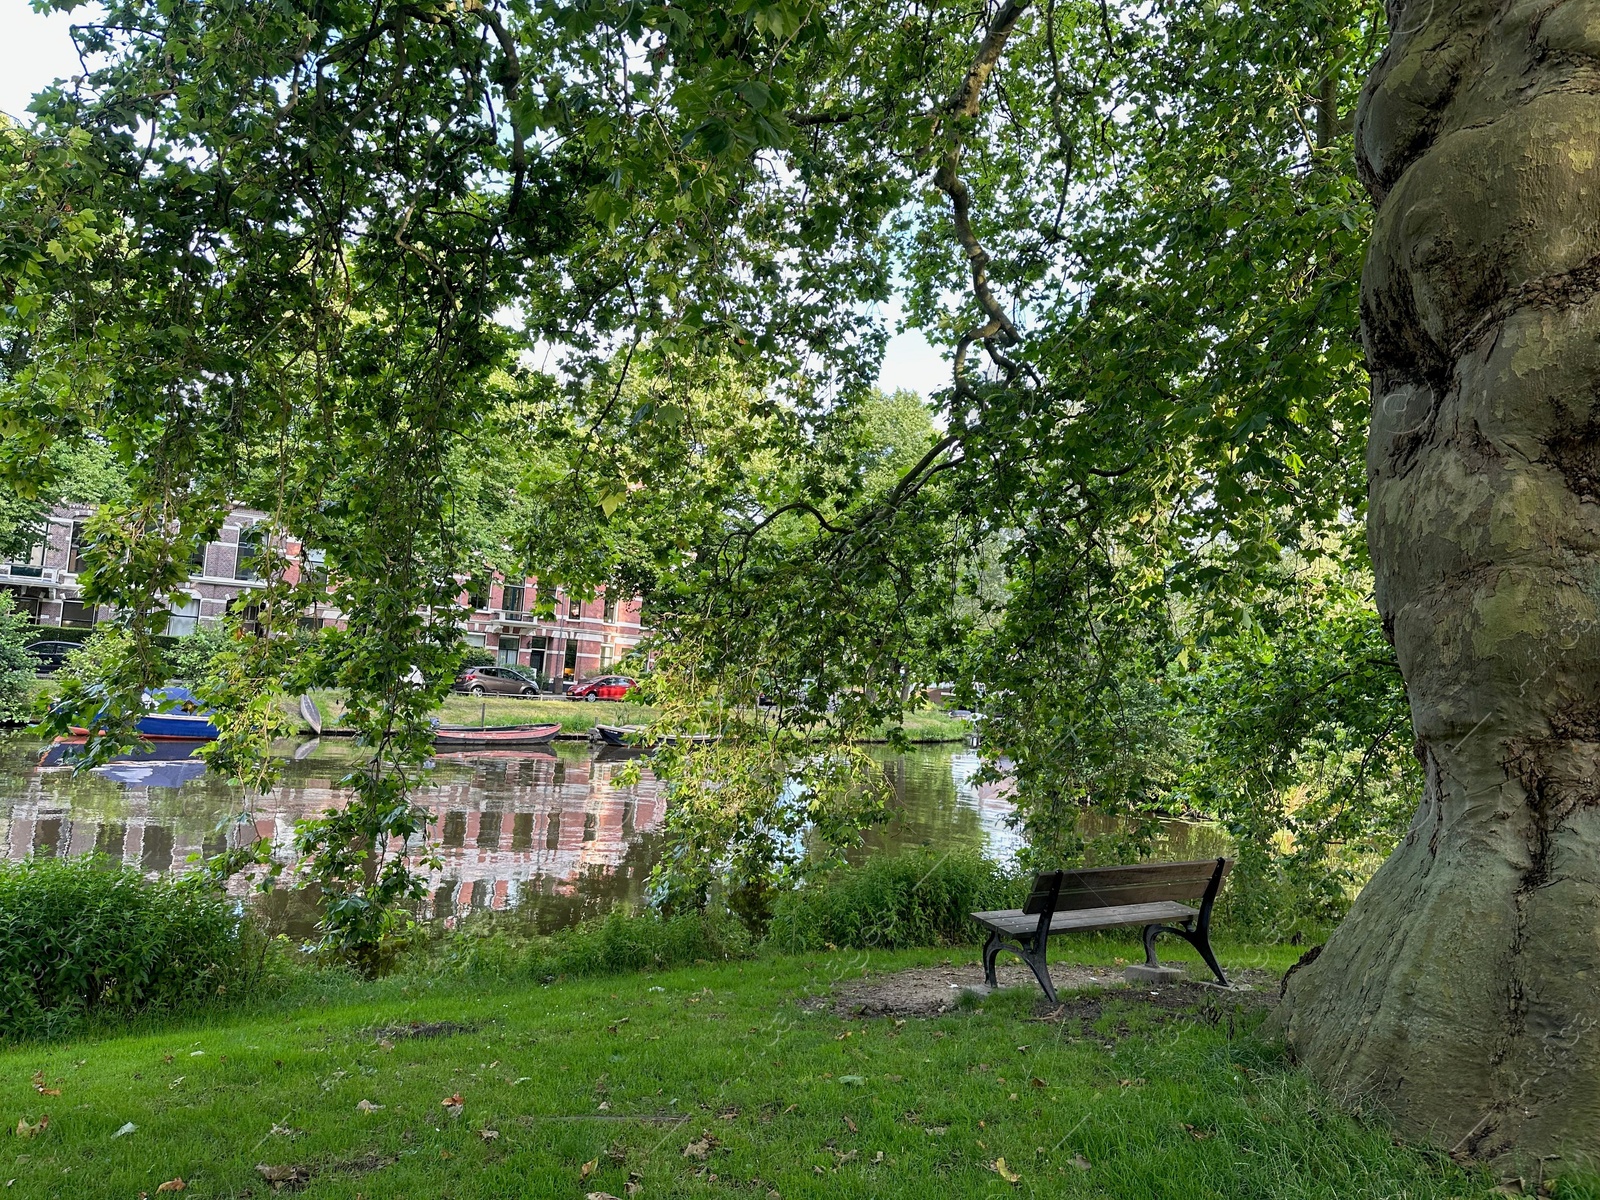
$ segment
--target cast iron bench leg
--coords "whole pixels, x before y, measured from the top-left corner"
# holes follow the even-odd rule
[[[990,987],[997,987],[996,966],[996,959],[1001,947],[1001,938],[998,930],[991,930],[983,951],[983,960],[986,984]]]
[[[1050,1003],[1054,1004],[1059,1003],[1048,969],[1046,958],[1047,943],[1036,940],[1023,957],[1030,967]]]
[[[1154,966],[1159,965],[1155,949],[1156,937],[1163,932],[1176,935],[1189,942],[1200,954],[1207,965],[1214,973],[1222,986],[1230,986],[1213,952],[1205,929],[1191,930],[1178,927],[1155,924],[1144,926],[1143,936],[1147,965]]]
[[[1029,966],[1047,998],[1053,1003],[1059,1002],[1049,974],[1046,960],[1047,940],[1041,941],[1036,937],[1010,941],[1003,938],[999,931],[992,931],[984,946],[983,959],[986,983],[991,987],[997,987],[996,962],[999,951],[1008,950],[1016,954]]]

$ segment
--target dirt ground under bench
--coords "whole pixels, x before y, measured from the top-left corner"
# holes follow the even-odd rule
[[[1221,1001],[1267,1008],[1277,1004],[1279,977],[1271,971],[1244,969],[1230,971],[1231,988],[1223,988],[1194,974],[1164,985],[1132,984],[1123,979],[1121,967],[1093,967],[1077,965],[1052,965],[1049,972],[1062,1003],[1053,1006],[1041,993],[1030,969],[1019,963],[997,963],[999,988],[1026,988],[1037,994],[1037,1008],[1042,1016],[1058,1009],[1070,1015],[1088,1003],[1098,1009],[1101,997],[1174,1010]],[[846,980],[836,986],[830,996],[818,997],[814,1004],[839,1016],[927,1017],[955,1010],[968,992],[967,1003],[980,1003],[985,984],[981,965],[974,963],[910,969],[892,974]]]

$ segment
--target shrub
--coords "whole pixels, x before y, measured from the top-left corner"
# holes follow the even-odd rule
[[[31,858],[15,864],[0,863],[0,1038],[48,1036],[66,1031],[86,1016],[131,1014],[146,1010],[171,1010],[220,993],[242,981],[247,958],[243,922],[230,901],[197,879],[145,881],[133,868],[115,866],[104,858]]]
[[[460,654],[459,669],[465,669],[470,667],[491,666],[497,662],[496,653],[484,647],[471,645],[463,645]]]
[[[890,949],[934,945],[969,944],[977,937],[978,928],[970,919],[970,912],[1017,906],[1026,881],[1016,881],[996,864],[972,852],[939,853],[921,850],[893,856],[875,856],[859,867],[848,868],[807,883],[777,900],[766,940],[775,948],[792,953],[834,947]]]
[[[461,975],[544,980],[560,976],[591,976],[649,969],[667,969],[705,961],[719,961],[748,957],[754,948],[742,926],[728,914],[685,914],[666,918],[653,913],[630,914],[615,909],[605,917],[582,923],[549,936],[519,937],[491,922],[482,922],[447,936],[435,955],[426,961],[423,969]]]
[[[20,722],[26,719],[31,708],[31,693],[38,661],[24,648],[33,638],[33,632],[25,615],[15,609],[14,602],[9,592],[0,593],[0,724]]]

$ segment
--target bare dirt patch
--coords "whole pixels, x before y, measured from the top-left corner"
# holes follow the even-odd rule
[[[1036,1012],[1042,1016],[1098,1017],[1104,999],[1143,1004],[1176,1011],[1227,1000],[1253,1007],[1268,1007],[1277,1003],[1277,978],[1272,972],[1246,969],[1229,972],[1233,988],[1225,989],[1193,977],[1163,985],[1132,985],[1123,979],[1120,967],[1092,967],[1076,965],[1051,965],[1051,979],[1063,1003],[1053,1006],[1044,997],[1030,970],[1024,964],[996,964],[999,988],[1025,988],[1037,993]],[[844,1017],[929,1017],[953,1011],[964,1002],[981,1004],[985,989],[981,964],[966,964],[912,969],[891,974],[843,981],[829,996],[816,997],[811,1006]]]
[[[393,1041],[416,1038],[426,1039],[452,1036],[463,1033],[473,1032],[476,1027],[447,1021],[438,1022],[412,1022],[406,1025],[389,1026],[378,1030],[377,1037]]]

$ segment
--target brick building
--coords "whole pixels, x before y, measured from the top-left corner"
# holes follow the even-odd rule
[[[549,682],[579,679],[603,672],[637,646],[643,634],[638,600],[581,599],[557,591],[552,616],[533,615],[539,587],[534,577],[514,582],[497,576],[486,596],[472,596],[464,589],[459,599],[473,608],[462,628],[466,642],[493,651],[499,664],[528,666]],[[231,511],[216,537],[192,558],[189,578],[170,599],[167,634],[179,637],[194,633],[200,624],[217,621],[237,605],[250,606],[265,585],[256,569],[258,555],[270,533],[266,512],[240,507]],[[51,512],[43,539],[28,554],[13,562],[0,562],[0,586],[10,592],[18,606],[40,627],[85,629],[109,615],[105,609],[94,613],[83,604],[77,578],[90,507],[64,504]],[[312,626],[338,622],[342,616],[333,604],[319,604],[300,619]],[[301,545],[290,537],[282,545],[290,560],[302,560]],[[321,554],[312,550],[305,558],[315,570]]]

